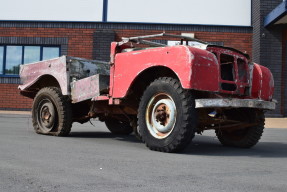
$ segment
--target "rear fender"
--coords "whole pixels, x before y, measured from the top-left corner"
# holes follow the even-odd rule
[[[22,91],[29,91],[29,88],[33,87],[34,88],[43,88],[41,87],[37,87],[37,83],[41,80],[43,79],[47,80],[43,82],[42,85],[45,86],[45,83],[48,87],[52,83],[48,80],[51,79],[55,79],[57,82],[62,91],[62,95],[66,95],[70,94],[69,85],[68,87],[69,81],[68,77],[69,75],[67,69],[66,62],[66,58],[67,57],[63,56],[62,57],[30,64],[21,65],[20,70],[20,75],[22,86],[21,84],[18,88]]]

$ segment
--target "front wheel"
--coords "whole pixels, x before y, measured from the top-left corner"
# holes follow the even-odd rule
[[[197,117],[195,107],[195,101],[191,92],[183,89],[180,84],[179,81],[172,78],[163,77],[158,79],[151,83],[144,93],[141,99],[138,112],[138,118],[139,132],[142,138],[142,139],[151,150],[166,152],[175,152],[181,150],[187,146],[194,136],[197,123]]]
[[[53,87],[45,87],[40,90],[35,97],[33,102],[32,113],[32,122],[36,133],[40,134],[60,136],[67,136],[71,130],[72,122],[72,113],[71,104],[67,97],[63,96],[59,88]]]

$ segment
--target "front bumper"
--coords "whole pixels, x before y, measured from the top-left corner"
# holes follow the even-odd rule
[[[269,110],[274,110],[276,106],[277,101],[267,101],[255,99],[242,99],[230,98],[214,99],[210,98],[212,99],[196,99],[195,102],[195,108],[253,108]]]

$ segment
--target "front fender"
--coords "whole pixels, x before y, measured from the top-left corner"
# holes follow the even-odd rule
[[[113,79],[112,96],[115,98],[121,98],[125,97],[132,83],[142,72],[149,68],[156,67],[164,67],[169,69],[174,72],[179,79],[183,88],[188,89],[193,89],[209,91],[218,91],[219,87],[218,81],[219,75],[219,69],[217,60],[214,54],[210,53],[209,51],[203,50],[197,48],[179,45],[180,46],[165,47],[121,53],[118,53],[115,57],[114,71],[112,75]]]
[[[254,63],[253,75],[252,86],[252,91],[251,91],[253,99],[254,98],[256,98],[269,101],[272,100],[273,95],[274,91],[274,81],[273,76],[270,70],[267,68],[258,64]]]
[[[220,78],[219,74],[220,68],[218,61],[216,57],[213,53],[210,52],[205,50],[197,49],[190,47],[189,49],[194,58],[192,61],[191,66],[191,75],[190,88],[192,89],[204,91],[218,92],[219,90],[219,84]]]

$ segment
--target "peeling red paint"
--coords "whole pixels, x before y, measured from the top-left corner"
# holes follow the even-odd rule
[[[258,64],[254,64],[253,76],[252,91],[252,97],[254,98],[258,98],[264,100],[271,100],[273,95],[274,89],[274,83],[273,76],[269,69],[265,67]]]
[[[201,62],[197,60],[198,56],[203,55],[208,56],[210,52],[203,50],[186,46],[175,46],[173,47],[168,47],[149,49],[137,51],[120,53],[116,54],[115,61],[115,71],[114,76],[113,97],[117,98],[121,98],[125,96],[130,86],[133,82],[136,77],[142,72],[151,67],[160,66],[166,67],[170,69],[176,73],[182,84],[183,88],[190,89],[197,89],[196,83],[199,81],[192,80],[193,74],[196,70],[191,70],[194,68],[198,68],[196,61]],[[217,66],[216,60],[212,57],[206,60],[213,60],[212,65]],[[212,84],[208,90],[215,90],[213,82],[214,82],[212,77]],[[205,76],[207,72],[206,69],[202,74]],[[205,60],[202,57],[201,61]],[[205,81],[209,81],[208,79]]]
[[[109,76],[101,75],[97,74],[90,77],[85,78],[74,82],[71,82],[71,98],[73,103],[75,103],[90,99],[99,97],[101,94],[101,93],[105,91],[107,94],[107,92],[109,85]]]
[[[66,58],[67,57],[63,56],[61,57],[49,60],[37,62],[36,63],[26,64],[21,66],[20,73],[22,83],[19,87],[20,90],[25,90],[27,89],[35,83],[42,77],[46,75],[48,75],[54,77],[58,82],[62,91],[63,96],[64,95],[68,95],[69,93],[69,80],[67,79],[66,62]]]

